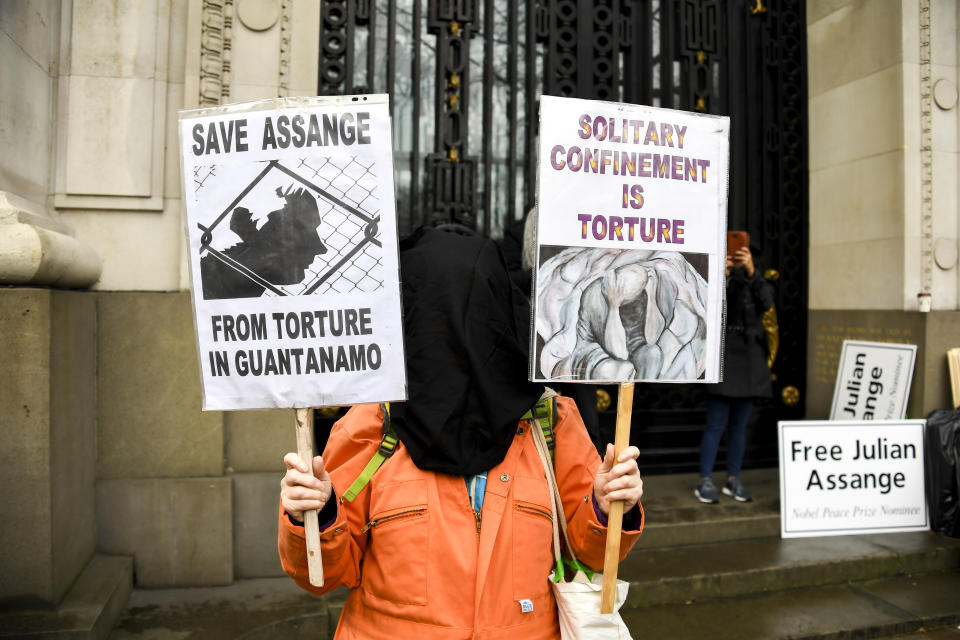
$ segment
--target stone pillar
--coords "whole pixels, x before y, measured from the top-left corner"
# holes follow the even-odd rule
[[[960,346],[960,275],[957,261],[960,220],[957,180],[960,151],[960,110],[957,105],[959,12],[956,3],[937,0],[892,0],[884,2],[838,0],[807,3],[809,91],[810,179],[810,266],[807,418],[824,418],[829,410],[840,347],[844,339],[909,343],[919,347],[907,415],[914,419],[950,405],[946,348]],[[931,312],[924,312],[917,297],[919,293],[929,294]]]
[[[92,556],[95,546],[94,490],[96,449],[95,423],[96,389],[96,317],[93,293],[23,288],[0,288],[0,335],[4,336],[4,365],[0,369],[0,485],[5,488],[0,510],[0,599],[57,604]]]

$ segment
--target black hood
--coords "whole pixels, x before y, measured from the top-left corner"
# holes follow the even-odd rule
[[[401,439],[418,468],[457,475],[470,475],[486,471],[502,461],[513,439],[518,419],[539,400],[544,386],[528,381],[529,306],[521,292],[511,283],[505,262],[497,243],[483,237],[427,228],[420,229],[400,243],[400,254],[408,383],[408,402],[395,404],[391,419]]]

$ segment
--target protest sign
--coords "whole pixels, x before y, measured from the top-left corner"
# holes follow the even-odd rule
[[[309,466],[314,454],[312,407],[406,399],[406,387],[402,340],[398,250],[388,97],[384,95],[279,99],[186,111],[180,114],[181,158],[194,315],[205,410],[295,408],[298,455]],[[323,580],[317,511],[303,514],[310,583],[321,587]]]
[[[634,381],[709,382],[719,381],[724,287],[729,118],[618,103],[543,96],[540,107],[537,234],[533,283],[533,313],[530,372],[532,380],[547,382],[603,382],[620,384],[614,449],[617,456],[628,445]],[[601,612],[613,612],[623,502],[611,504],[602,589]]]
[[[289,98],[181,112],[180,123],[182,165],[195,321],[205,410],[312,407],[405,399],[405,385],[390,117],[386,95],[321,98]]]
[[[729,118],[626,104],[543,96],[541,100],[537,237],[534,280],[531,376],[535,381],[592,382],[654,381],[663,382],[717,382],[720,378],[725,259]]]
[[[830,420],[895,420],[904,418],[910,389],[917,349],[915,345],[845,340],[842,347],[830,414]]]
[[[929,530],[924,477],[924,420],[866,422],[860,421],[814,421],[778,423],[780,456],[781,534],[783,538]]]

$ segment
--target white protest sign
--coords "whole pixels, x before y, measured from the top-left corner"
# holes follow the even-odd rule
[[[925,530],[929,529],[925,491],[924,464],[924,420],[897,421],[825,421],[779,422],[781,510],[781,534],[783,538],[896,532]]]
[[[531,377],[538,381],[622,382],[626,381],[713,382],[719,381],[724,287],[729,138],[729,118],[626,104],[545,96],[541,97],[537,243],[535,266]]]
[[[915,345],[845,340],[842,347],[830,414],[830,420],[895,420],[904,418],[910,389],[917,349]]]
[[[390,116],[386,95],[322,98],[289,98],[181,112],[180,127],[183,178],[194,310],[205,410],[311,407],[406,399],[406,387],[401,328],[401,312]]]

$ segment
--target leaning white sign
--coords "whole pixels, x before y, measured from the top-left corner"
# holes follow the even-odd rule
[[[779,422],[781,510],[781,534],[783,538],[916,531],[929,529],[924,476],[924,420],[896,421],[821,421]]]
[[[531,378],[540,381],[606,382],[648,381],[665,382],[716,382],[720,379],[728,175],[729,118],[628,104],[543,96],[541,100],[537,237],[534,285],[534,318],[531,360]]]
[[[830,420],[897,420],[905,417],[917,349],[917,345],[845,340],[842,347],[837,373],[830,416]]]
[[[406,393],[403,351],[390,115],[386,95],[325,98],[289,98],[187,111],[180,114],[181,152],[193,302],[205,409],[295,408],[405,399]]]

